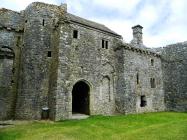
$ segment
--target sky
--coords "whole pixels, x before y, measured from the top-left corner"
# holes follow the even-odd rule
[[[123,36],[124,41],[128,43],[132,40],[132,31],[131,27],[135,25],[139,24],[143,26],[143,41],[145,46],[153,48],[155,47],[159,47],[174,43],[187,41],[187,0],[0,0],[0,8],[5,8],[13,10],[18,11],[24,10],[29,4],[35,1],[38,1],[53,4],[59,5],[62,3],[67,3],[68,8],[68,12],[87,19],[103,24],[111,29],[117,33]]]

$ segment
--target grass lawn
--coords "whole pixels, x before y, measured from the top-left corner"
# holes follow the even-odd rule
[[[57,122],[43,121],[36,121],[20,124],[13,126],[5,128],[0,128],[0,140],[44,140],[187,140],[187,113],[162,112],[157,113],[151,113],[135,115],[125,115],[108,117],[104,116],[94,116],[84,120],[73,120]]]

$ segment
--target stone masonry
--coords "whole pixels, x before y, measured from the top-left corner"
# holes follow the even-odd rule
[[[161,48],[154,50],[146,47],[143,43],[143,35],[142,31],[143,27],[139,25],[132,27],[133,33],[133,40],[129,43],[124,43],[122,37],[105,26],[82,18],[74,15],[67,12],[67,5],[63,4],[59,6],[37,2],[33,2],[24,11],[17,12],[6,9],[0,9],[0,120],[15,119],[37,119],[35,120],[45,119],[58,120],[71,119],[74,113],[93,115],[101,114],[102,115],[112,115],[118,113],[124,114],[163,111],[187,111],[187,72],[187,62],[186,58],[187,54],[186,43],[180,43]]]

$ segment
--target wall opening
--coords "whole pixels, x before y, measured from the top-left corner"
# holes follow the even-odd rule
[[[43,18],[42,25],[45,26],[45,20]]]
[[[87,85],[84,81],[80,81],[78,82],[73,86],[72,95],[72,113],[78,113],[85,114],[89,115],[90,114],[89,105],[89,95],[90,89],[88,83]]]
[[[102,48],[108,49],[108,41],[103,39],[102,40]]]
[[[139,73],[137,73],[136,76],[136,83],[139,84]]]
[[[152,88],[156,88],[155,78],[150,78],[151,89]]]
[[[73,30],[73,38],[77,39],[78,37],[78,31],[77,30]]]
[[[154,59],[151,59],[151,66],[154,66]]]
[[[104,41],[103,39],[102,42],[102,48],[105,48]]]
[[[140,107],[145,107],[147,104],[146,96],[145,95],[141,95],[143,96],[140,96]]]
[[[50,51],[49,50],[47,56],[50,57],[52,56],[52,52]]]

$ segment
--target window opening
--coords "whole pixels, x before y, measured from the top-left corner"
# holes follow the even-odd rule
[[[151,59],[151,66],[154,66],[154,59]]]
[[[141,95],[143,96],[140,96],[140,101],[141,99],[140,106],[140,107],[144,107],[148,104],[147,103],[145,95]]]
[[[48,57],[51,57],[52,54],[51,51],[48,51]]]
[[[155,82],[155,78],[151,78],[150,80],[151,88],[155,88],[156,86]]]
[[[77,38],[76,39],[78,38],[78,31],[77,30],[73,30],[73,38]]]

